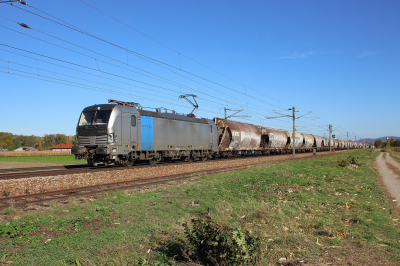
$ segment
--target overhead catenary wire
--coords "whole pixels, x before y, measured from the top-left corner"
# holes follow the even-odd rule
[[[112,64],[103,60],[98,59],[81,53],[65,47],[49,42],[22,32],[17,31],[1,25],[0,26],[7,29],[18,33],[44,42],[69,51],[88,57],[95,60],[98,65],[97,60],[98,60],[107,64],[118,67],[125,70],[132,71],[123,67]],[[165,80],[172,82],[168,84],[174,85],[179,87],[188,88],[194,91],[199,92],[208,96],[211,97],[224,101],[231,104],[235,104],[237,103],[230,102],[211,95],[207,94],[202,91],[174,82],[168,79]],[[52,37],[63,41],[81,48],[113,60],[122,63],[124,63],[118,60],[117,60],[91,50],[72,43],[61,39],[59,38],[40,31],[36,30],[37,31]],[[133,68],[135,68],[145,72],[149,74],[154,75],[162,79],[165,79],[165,78],[159,76],[147,71],[141,69],[136,67]],[[147,75],[134,71],[132,72],[148,77]],[[158,80],[163,81],[153,77],[149,77]],[[262,108],[257,108],[257,110],[261,109]],[[6,18],[4,16],[0,16],[1,17]],[[207,87],[206,85],[202,84],[202,85]],[[6,19],[13,21],[7,18]],[[99,67],[98,70],[100,70]]]
[[[152,60],[156,62],[181,71],[187,74],[194,76],[198,78],[230,90],[231,90],[235,92],[251,98],[255,100],[260,101],[264,103],[278,108],[283,110],[286,109],[271,103],[265,101],[253,96],[248,95],[238,90],[236,90],[218,83],[202,77],[193,73],[183,70],[179,69],[179,68],[163,62],[136,52],[132,51],[131,50],[118,45],[103,39],[92,34],[82,30],[77,27],[68,26],[40,15],[28,10],[15,6],[17,8],[24,11],[40,17],[47,20],[70,29],[91,37],[104,42],[118,48],[131,53],[140,57],[143,57]],[[241,84],[244,86],[246,85]]]
[[[88,35],[92,35],[90,33],[86,32]],[[73,25],[69,24],[71,27],[74,27]],[[282,108],[278,106],[277,106],[275,107]],[[142,55],[137,55],[140,56],[144,56]],[[249,88],[247,85],[246,88]],[[79,28],[76,27],[78,30]],[[152,57],[151,60],[153,60]],[[41,12],[43,12],[42,10]],[[48,13],[47,15],[49,15]],[[53,15],[52,17],[54,17]],[[65,21],[64,23],[66,23]],[[162,61],[161,63],[163,63]],[[246,120],[248,120],[247,118]],[[37,8],[37,10],[38,10],[38,9]],[[51,16],[51,15],[50,14],[50,16]],[[94,35],[93,34],[93,36],[94,36]],[[122,49],[122,48],[121,47],[121,49]],[[183,56],[184,56],[184,55],[183,54]],[[186,56],[185,55],[185,57],[186,57]],[[206,78],[206,80],[207,80],[207,79]]]
[[[45,77],[48,78],[54,79],[57,81],[44,79],[44,77],[43,76],[39,77],[35,76],[36,75],[35,73],[26,73],[34,76],[30,76],[15,73],[3,71],[0,70],[1,73],[7,73],[7,74],[19,76],[33,79],[45,81],[64,85],[80,88],[96,91],[107,93],[111,93],[114,94],[128,97],[132,97],[132,95],[125,93],[120,92],[113,90],[96,87],[88,85],[80,84],[73,84],[73,82],[63,80],[49,77]],[[137,98],[147,100],[164,104],[171,104],[171,103],[144,97],[140,96],[135,96],[135,98]],[[179,107],[186,108],[190,108],[190,107],[182,105],[172,104],[173,105]],[[212,113],[216,113],[214,112],[205,110],[204,112]]]
[[[0,44],[7,47],[36,55],[65,63],[84,68],[94,71],[100,72],[106,74],[115,76],[119,78],[123,78],[131,81],[147,85],[166,90],[176,92],[181,94],[184,92],[170,89],[160,86],[137,80],[130,78],[125,77],[108,72],[98,69],[96,69],[67,61],[44,55],[33,52],[4,44]],[[216,98],[218,99],[225,102],[232,104],[234,103],[222,99]],[[221,103],[213,102],[216,104],[220,104]],[[212,103],[213,101],[208,100]],[[108,62],[102,61],[103,62],[107,63]],[[207,95],[211,97],[213,96],[209,95]],[[3,26],[0,25],[1,27],[5,27]]]
[[[290,106],[290,104],[286,103],[267,95],[250,87],[249,87],[242,83],[220,72],[215,70],[212,68],[207,66],[188,56],[187,56],[165,44],[153,38],[146,34],[127,24],[116,18],[97,8],[93,6],[82,0],[78,0],[81,2],[96,10],[101,13],[114,20],[126,26],[144,36],[154,41],[167,48],[176,53],[180,56],[182,56],[206,68],[230,80],[240,85],[250,89],[269,98],[282,103]]]

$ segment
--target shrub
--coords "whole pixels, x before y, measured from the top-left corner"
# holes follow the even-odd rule
[[[192,229],[187,224],[184,224],[185,234],[193,246],[195,258],[203,264],[206,265],[255,265],[259,261],[261,253],[260,246],[260,241],[259,237],[251,236],[250,232],[243,233],[241,228],[233,229],[223,225],[220,221],[213,219],[209,214],[203,218],[192,219]]]
[[[357,162],[355,157],[353,156],[348,156],[348,157],[341,159],[337,159],[337,164],[342,167],[345,167],[350,165],[353,164],[360,166],[361,166],[361,163]]]

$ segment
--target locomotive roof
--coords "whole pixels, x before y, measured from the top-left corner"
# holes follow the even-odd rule
[[[201,118],[189,117],[185,115],[181,115],[172,113],[161,112],[157,112],[144,110],[138,110],[138,111],[140,114],[141,115],[154,117],[170,119],[175,120],[188,121],[198,123],[203,123],[207,124],[209,123],[207,119],[203,118]]]
[[[83,112],[84,111],[89,111],[98,110],[99,106],[100,108],[100,110],[113,110],[113,108],[117,105],[113,104],[100,104],[98,105],[94,105],[84,108]]]

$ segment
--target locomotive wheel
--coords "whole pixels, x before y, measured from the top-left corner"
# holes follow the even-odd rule
[[[206,161],[208,158],[209,157],[205,156],[201,158],[202,161]]]
[[[124,166],[129,166],[127,167],[132,166],[136,163],[132,160],[127,160],[126,162],[125,160]]]
[[[152,165],[154,165],[158,163],[159,161],[158,160],[153,158],[154,159],[149,160],[149,164]]]
[[[87,163],[89,167],[93,167],[94,165],[94,161],[91,157],[90,159],[87,159]]]

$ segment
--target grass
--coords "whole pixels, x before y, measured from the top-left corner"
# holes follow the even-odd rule
[[[104,193],[82,204],[75,200],[76,205],[55,205],[47,212],[26,215],[17,219],[10,219],[0,223],[0,258],[6,255],[5,261],[13,261],[15,265],[105,265],[184,265],[185,260],[179,251],[190,244],[184,236],[183,223],[190,222],[191,218],[201,216],[209,209],[212,216],[233,228],[240,227],[262,237],[261,246],[263,251],[261,265],[275,265],[278,259],[284,257],[289,261],[301,260],[318,265],[329,263],[336,265],[400,265],[400,241],[399,216],[382,188],[374,166],[374,160],[379,153],[370,153],[366,149],[322,159],[290,161],[280,164],[216,175],[197,177],[181,183],[172,183],[165,187],[154,190]],[[337,166],[337,158],[345,159],[349,155],[355,156],[361,164],[359,171]],[[16,209],[16,216],[21,216],[23,211]],[[8,210],[9,217],[15,211]]]
[[[400,152],[390,151],[389,152],[390,154],[392,158],[393,158],[400,163]]]
[[[0,157],[0,162],[27,162],[44,163],[65,164],[87,164],[86,160],[75,160],[75,156],[73,155],[55,155],[53,156],[32,156],[10,157]]]

